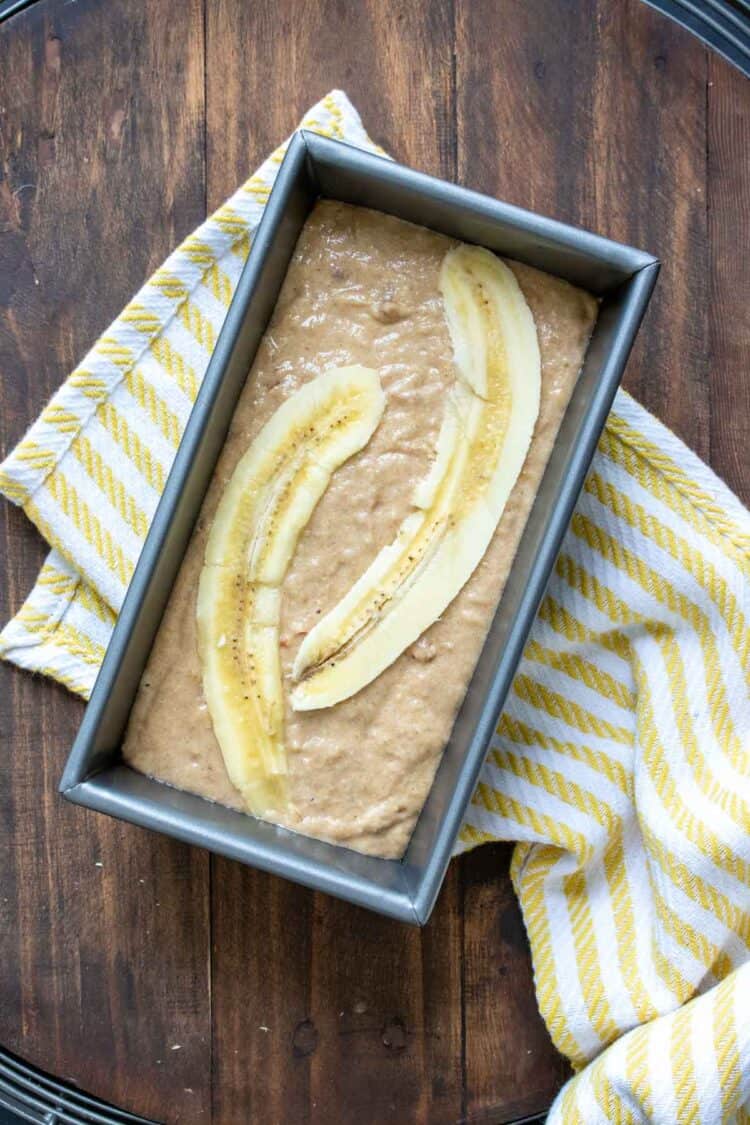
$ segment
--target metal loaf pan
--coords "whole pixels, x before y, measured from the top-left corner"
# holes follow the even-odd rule
[[[652,256],[435,179],[341,143],[301,131],[289,145],[152,524],[60,786],[66,798],[408,922],[424,924],[434,905],[468,801],[471,797],[497,721],[660,267]],[[120,746],[139,680],[257,346],[273,309],[301,227],[319,195],[377,209],[562,276],[602,298],[600,314],[588,353],[486,642],[411,842],[402,861],[378,859],[298,835],[151,780],[122,764]]]

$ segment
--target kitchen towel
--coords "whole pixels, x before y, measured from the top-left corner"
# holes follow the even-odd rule
[[[550,1121],[727,1121],[741,1118],[750,1085],[750,515],[704,464],[632,399],[621,391],[607,425],[460,836],[459,851],[495,839],[517,840],[512,873],[530,938],[539,1006],[555,1043],[578,1071],[555,1101]],[[85,697],[89,693],[178,443],[281,159],[284,146],[165,261],[72,373],[0,469],[0,489],[26,512],[53,548],[30,596],[0,636],[1,655],[25,668],[52,676]],[[302,125],[376,151],[346,96],[335,90],[311,110]]]

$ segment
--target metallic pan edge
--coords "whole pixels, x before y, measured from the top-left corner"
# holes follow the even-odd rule
[[[59,788],[68,800],[167,834],[407,922],[425,923],[439,891],[463,815],[475,785],[495,726],[658,273],[658,261],[643,252],[561,224],[421,174],[355,148],[308,133],[298,133],[290,143],[170,473]],[[300,229],[318,195],[370,206],[514,257],[575,281],[601,297],[600,317],[582,370],[477,667],[413,836],[402,862],[377,859],[289,832],[146,778],[121,763],[119,748],[139,679],[227,430],[235,403],[274,305]]]

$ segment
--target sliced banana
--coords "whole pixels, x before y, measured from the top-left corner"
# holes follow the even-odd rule
[[[255,815],[285,806],[284,708],[279,650],[280,588],[299,536],[327,486],[333,471],[368,442],[381,418],[386,400],[376,372],[360,365],[333,369],[302,387],[276,411],[239,462],[221,497],[208,539],[197,597],[198,642],[205,697],[229,777]]]
[[[463,587],[485,554],[526,457],[539,411],[541,369],[539,348],[533,316],[512,272],[492,252],[462,244],[446,254],[439,279],[458,377],[447,399],[433,466],[414,492],[414,511],[406,517],[393,541],[383,549],[342,600],[306,635],[292,669],[297,682],[290,699],[297,711],[327,708],[355,694],[379,675],[436,620]]]

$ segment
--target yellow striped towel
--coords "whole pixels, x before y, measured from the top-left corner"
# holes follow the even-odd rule
[[[539,1004],[554,1041],[578,1071],[555,1102],[551,1121],[727,1121],[745,1118],[750,1089],[750,515],[712,473],[657,421],[621,392],[607,426],[461,835],[461,850],[495,838],[518,840],[512,871],[531,942]],[[89,694],[143,539],[282,155],[283,147],[159,269],[71,375],[0,469],[0,488],[30,516],[53,548],[28,600],[0,635],[1,654],[20,666],[53,676],[84,696]],[[310,112],[303,125],[374,149],[346,96],[334,91]]]

